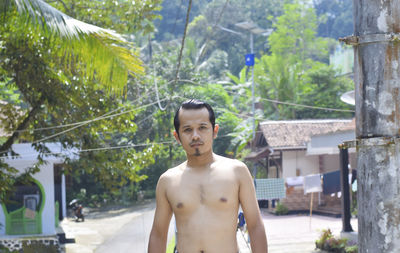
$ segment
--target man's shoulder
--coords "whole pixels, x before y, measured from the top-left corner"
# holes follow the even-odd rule
[[[182,174],[184,163],[180,164],[180,165],[170,168],[166,171],[160,176],[160,180],[162,178],[168,179],[169,178],[173,178]]]
[[[232,168],[235,169],[247,169],[247,168],[246,164],[239,160],[226,157],[217,155],[217,161],[224,164],[225,166],[228,165]]]

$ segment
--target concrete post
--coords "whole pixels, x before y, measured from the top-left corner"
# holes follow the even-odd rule
[[[398,138],[400,134],[400,42],[400,2],[396,0],[379,1],[373,0],[353,0],[355,28],[355,35],[342,40],[355,46],[355,64],[356,124],[356,135],[358,142],[358,234],[359,252],[363,253],[388,252],[400,252],[400,142]]]

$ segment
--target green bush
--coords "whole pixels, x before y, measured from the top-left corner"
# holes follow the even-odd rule
[[[276,205],[275,214],[278,215],[284,215],[288,214],[289,210],[288,209],[284,204],[279,203]]]
[[[348,253],[358,253],[358,246],[356,245],[351,245],[353,246],[349,246],[345,248],[345,252]]]
[[[326,229],[328,230],[323,230],[323,231],[320,238],[315,242],[316,244],[316,248],[330,252],[339,253],[357,253],[358,251],[358,246],[356,245],[348,245],[348,239],[346,238],[341,238],[339,239],[334,237],[330,229]]]

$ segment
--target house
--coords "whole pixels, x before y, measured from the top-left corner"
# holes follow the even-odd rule
[[[265,121],[260,123],[255,138],[252,143],[254,149],[245,159],[254,162],[257,166],[257,178],[281,178],[285,180],[286,186],[286,196],[280,200],[283,203],[291,210],[309,210],[310,202],[310,194],[304,194],[303,184],[294,184],[293,188],[288,182],[293,180],[297,177],[334,172],[340,170],[340,162],[338,145],[345,141],[354,140],[355,136],[355,120],[324,119],[316,119],[312,120]],[[318,197],[313,198],[313,206],[318,207],[327,206],[331,209],[336,209],[340,214],[340,198],[333,196],[318,193]],[[349,158],[349,162],[352,168],[356,168],[356,159],[354,150],[350,150]]]
[[[16,190],[11,198],[12,201],[5,203],[1,203],[0,216],[0,244],[4,244],[4,240],[9,240],[27,237],[56,237],[58,222],[67,216],[66,207],[66,202],[65,179],[62,166],[66,158],[75,159],[76,157],[72,150],[67,150],[63,149],[61,144],[55,143],[49,143],[45,145],[50,152],[42,157],[46,162],[39,166],[40,171],[32,175],[33,181],[29,183],[17,183]],[[15,144],[11,147],[15,153],[20,154],[17,156],[6,156],[3,161],[16,169],[22,174],[26,168],[33,166],[37,161],[38,153],[30,143],[25,143],[21,144]]]

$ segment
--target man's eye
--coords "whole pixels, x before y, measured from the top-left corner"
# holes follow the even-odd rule
[[[206,129],[208,128],[205,126],[202,126],[199,128],[203,130]]]
[[[183,132],[190,132],[192,130],[188,128],[187,128],[183,130],[185,131]]]

